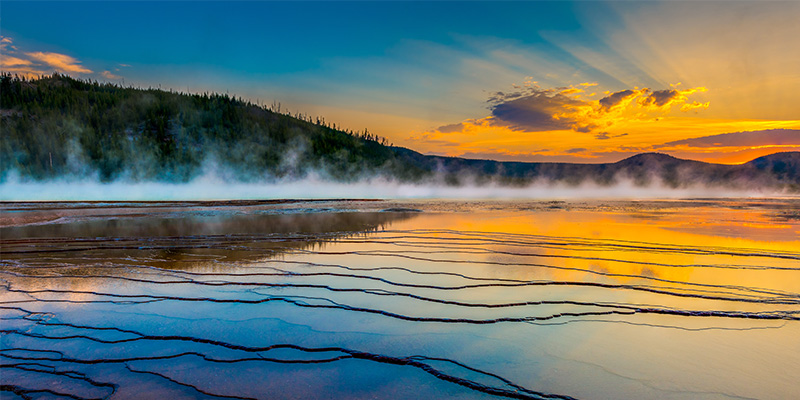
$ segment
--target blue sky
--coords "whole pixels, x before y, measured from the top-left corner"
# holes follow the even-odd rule
[[[800,16],[800,3],[790,2],[360,2],[4,2],[0,6],[0,33],[3,37],[4,71],[35,74],[59,71],[84,78],[197,92],[226,92],[266,103],[281,102],[285,108],[327,118],[351,129],[369,128],[397,143],[430,153],[528,160],[563,159],[609,159],[661,143],[728,131],[796,127],[796,105],[800,86],[797,70],[800,48],[786,38],[800,36],[796,21]],[[526,99],[513,110],[545,118],[522,118],[526,121],[547,121],[541,128],[505,120],[495,111],[509,106],[486,102],[500,91],[509,102],[515,94]],[[628,90],[635,94],[615,114],[602,107],[601,97]],[[671,95],[667,107],[645,107],[654,92]]]
[[[187,83],[192,89],[246,90],[258,85],[277,92],[305,90],[340,93],[332,88],[319,87],[318,81],[346,81],[354,86],[395,90],[408,85],[377,69],[365,74],[345,64],[372,63],[389,60],[387,69],[412,67],[414,53],[425,51],[411,47],[432,44],[466,53],[475,52],[464,42],[470,38],[494,38],[512,41],[515,46],[535,46],[542,51],[569,59],[567,54],[540,37],[537,32],[551,30],[582,32],[571,3],[389,2],[253,2],[227,3],[197,2],[94,2],[76,3],[4,2],[2,8],[2,34],[12,38],[18,46],[73,55],[96,69],[112,70],[122,64],[131,65],[124,71],[128,81],[142,85],[161,84],[180,87]],[[431,79],[447,79],[447,66],[440,72],[426,66]],[[528,71],[519,71],[520,78]],[[253,96],[261,93],[244,93]]]
[[[490,36],[513,39],[524,45],[547,45],[536,32],[551,29],[581,31],[570,3],[469,3],[361,2],[236,2],[226,3],[204,2],[83,2],[10,2],[2,5],[2,28],[4,36],[16,37],[18,43],[59,51],[78,53],[85,59],[112,60],[141,65],[210,66],[251,74],[277,74],[319,69],[327,58],[382,56],[388,48],[403,41],[422,40],[448,45],[457,44],[452,35]]]

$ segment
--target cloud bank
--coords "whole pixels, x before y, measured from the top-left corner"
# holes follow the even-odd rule
[[[703,86],[684,90],[673,89],[653,90],[649,88],[626,89],[611,93],[598,100],[586,99],[584,87],[592,84],[586,83],[576,86],[544,89],[534,85],[510,93],[498,92],[489,97],[492,123],[497,126],[503,126],[519,131],[533,132],[567,130],[595,134],[635,115],[638,119],[651,114],[664,115],[669,114],[675,106],[683,112],[708,108],[710,103],[688,102],[690,96],[696,93],[708,91]]]
[[[745,147],[768,146],[783,146],[787,145],[800,146],[800,130],[790,129],[774,129],[775,130],[739,132],[721,134],[681,140],[668,142],[662,145],[655,147],[660,148],[674,146],[683,146],[700,148],[740,146]]]
[[[2,55],[0,59],[0,68],[4,73],[16,74],[29,79],[51,74],[55,72],[78,76],[96,74],[93,70],[83,65],[82,61],[70,55],[53,52],[37,51],[21,51],[14,43],[13,39],[3,35],[0,39],[0,51]],[[96,76],[112,80],[122,79],[122,77],[105,70]]]
[[[24,54],[34,60],[38,61],[55,70],[60,72],[80,74],[89,74],[94,72],[82,66],[80,61],[70,56],[62,54],[50,52],[30,52]]]

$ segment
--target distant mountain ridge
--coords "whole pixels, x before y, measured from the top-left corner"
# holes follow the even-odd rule
[[[586,183],[609,185],[625,181],[641,186],[654,184],[677,188],[699,185],[724,188],[771,189],[800,192],[800,152],[784,152],[761,157],[740,165],[723,165],[680,159],[661,153],[643,153],[614,163],[584,164],[541,162],[507,162],[424,155],[406,148],[389,146],[385,140],[366,131],[359,133],[344,131],[318,118],[282,113],[275,106],[267,108],[225,95],[209,94],[193,95],[150,89],[138,89],[78,80],[58,74],[33,80],[22,79],[3,74],[0,83],[0,182],[17,173],[23,180],[47,180],[62,177],[79,177],[95,176],[102,181],[124,180],[185,182],[209,172],[209,168],[224,179],[255,182],[262,180],[297,179],[313,174],[337,181],[354,181],[378,176],[403,182],[430,182],[449,185],[490,183],[517,186],[538,183],[577,185]]]
[[[628,180],[639,186],[658,184],[673,188],[688,187],[695,185],[730,188],[778,188],[793,192],[800,192],[800,152],[782,152],[760,157],[740,165],[717,164],[677,158],[663,153],[643,153],[612,163],[586,164],[555,162],[506,162],[434,156],[426,156],[408,149],[397,148],[395,151],[419,165],[452,173],[481,178],[501,176],[508,184],[525,184],[535,181],[540,181],[576,185],[589,182],[608,186],[623,180]]]

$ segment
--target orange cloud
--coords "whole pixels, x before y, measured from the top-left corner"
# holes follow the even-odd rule
[[[685,146],[695,148],[743,147],[750,148],[754,148],[766,146],[800,146],[800,130],[794,129],[769,129],[771,130],[748,131],[737,132],[698,137],[668,142],[661,147],[678,146]]]
[[[598,103],[603,109],[608,110],[626,108],[634,99],[643,94],[646,93],[647,89],[641,90],[636,89],[636,90],[627,89],[609,94],[605,97],[598,100]]]
[[[576,88],[568,88],[563,90],[559,93],[566,95],[582,93],[584,92],[584,90]]]
[[[412,135],[404,144],[422,152],[441,155],[524,161],[612,162],[637,153],[659,151],[686,158],[716,162],[732,163],[745,162],[755,157],[780,151],[797,151],[800,147],[797,140],[788,143],[785,138],[778,140],[776,134],[756,135],[754,141],[746,143],[730,142],[736,135],[725,136],[726,140],[719,145],[701,146],[701,141],[681,142],[690,138],[698,138],[721,132],[763,131],[769,129],[800,129],[800,121],[712,119],[686,115],[685,111],[706,109],[710,102],[688,101],[693,94],[705,91],[702,87],[680,90],[673,88],[655,92],[648,88],[636,88],[609,92],[600,100],[579,99],[576,95],[564,95],[565,88],[544,89],[534,85],[521,91],[509,93],[495,93],[490,100],[491,115],[483,118],[469,119]],[[799,130],[788,134],[796,139]]]
[[[114,80],[121,79],[122,77],[118,75],[116,75],[107,70],[101,72],[101,76],[107,79]]]
[[[1,48],[3,51],[2,57],[0,59],[0,66],[4,73],[9,73],[14,74],[31,79],[46,75],[48,71],[44,70],[40,65],[36,65],[31,61],[13,56],[14,52],[13,50],[7,50],[8,45],[13,42],[7,37],[3,37],[0,41]]]
[[[680,109],[683,112],[687,112],[696,109],[705,109],[709,107],[710,103],[710,102],[701,103],[696,101],[694,101],[696,102],[683,104]]]
[[[29,60],[26,60],[11,56],[5,54],[0,60],[0,67],[6,67],[19,66],[30,65],[33,63]]]
[[[4,52],[9,48],[16,50],[16,46],[13,46],[13,41],[12,39],[8,37],[0,36],[0,51]]]
[[[675,105],[685,105],[688,99],[687,96],[699,92],[704,92],[708,90],[704,87],[699,87],[684,90],[670,89],[651,91],[647,91],[646,96],[640,98],[638,101],[640,105],[648,109],[652,109],[661,110],[668,109]],[[686,109],[681,111],[686,111],[697,108],[706,108],[709,106],[702,103],[695,102]]]
[[[708,108],[711,102],[688,102],[688,96],[707,90],[702,87],[680,90],[675,89],[653,90],[646,88],[637,88],[621,90],[613,93],[606,92],[606,96],[598,100],[581,99],[583,90],[572,86],[564,88],[543,89],[538,86],[531,86],[509,93],[497,92],[491,96],[489,100],[493,124],[508,127],[516,131],[535,132],[565,130],[596,134],[622,122],[629,123],[633,120],[656,119],[669,113],[673,106],[681,106],[682,111],[698,110]]]
[[[89,74],[94,72],[82,66],[78,60],[70,56],[62,54],[49,52],[30,52],[24,54],[33,59],[42,62],[55,69],[61,72],[68,72],[82,74]]]
[[[0,57],[0,68],[2,68],[3,72],[15,74],[28,78],[33,78],[42,76],[53,72],[54,70],[62,73],[83,74],[91,74],[95,72],[83,66],[80,61],[73,57],[63,54],[51,52],[31,52],[19,51],[17,47],[13,45],[14,42],[12,38],[4,36],[0,36],[0,51],[2,51],[2,57]],[[109,79],[113,79],[120,78],[108,71],[104,71],[101,75]]]

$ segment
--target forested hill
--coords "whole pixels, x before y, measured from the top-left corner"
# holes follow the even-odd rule
[[[0,179],[15,169],[23,178],[44,179],[59,176],[97,174],[103,182],[117,179],[186,181],[204,172],[211,165],[225,177],[238,180],[257,180],[266,177],[302,177],[311,170],[337,180],[349,180],[380,173],[406,180],[417,180],[425,174],[423,170],[397,158],[385,140],[369,133],[345,132],[326,122],[299,115],[293,116],[253,104],[227,95],[213,94],[185,94],[152,89],[144,90],[78,80],[59,74],[32,80],[19,79],[4,73],[0,87],[0,105],[2,136],[0,144]]]
[[[433,181],[440,184],[457,184],[465,182],[522,185],[532,182],[611,185],[624,180],[639,185],[656,183],[671,187],[705,186],[735,188],[766,188],[800,192],[800,152],[778,153],[740,165],[720,165],[680,159],[657,153],[640,154],[615,163],[594,164],[502,162],[422,155],[412,150],[391,146],[383,139],[366,131],[359,133],[344,131],[323,120],[281,112],[277,106],[265,107],[225,95],[213,94],[185,94],[153,89],[138,89],[78,80],[57,74],[32,81],[2,74],[0,91],[0,184],[15,173],[23,180],[45,180],[59,177],[96,178],[106,182],[115,180],[184,182],[211,172],[224,179],[255,182],[282,178],[295,179],[314,173],[325,179],[351,181],[378,176],[405,182]]]

